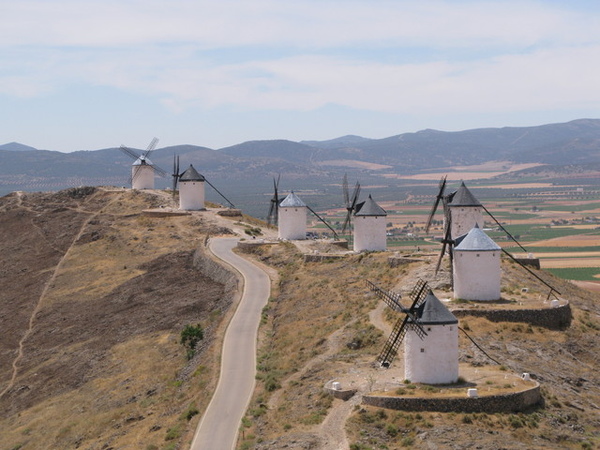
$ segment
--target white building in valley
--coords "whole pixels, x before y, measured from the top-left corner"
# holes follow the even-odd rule
[[[501,248],[476,225],[467,234],[457,238],[453,251],[453,265],[454,297],[458,299],[481,301],[491,301],[501,299]]]
[[[413,325],[409,325],[405,338],[404,347],[405,379],[409,380],[414,383],[441,384],[455,383],[459,376],[458,331],[458,320],[434,294],[430,292],[421,305],[416,311],[416,315],[427,334],[422,340],[413,329]]]
[[[307,206],[293,191],[279,204],[278,211],[278,235],[279,239],[290,240],[297,240],[306,239],[307,221]]]
[[[178,180],[179,192],[179,209],[184,210],[205,210],[205,178],[190,164],[189,168],[180,175]]]
[[[356,252],[369,251],[383,251],[387,250],[386,223],[387,212],[382,208],[372,199],[370,194],[367,200],[356,205],[356,210],[354,214],[354,222],[353,239],[354,237],[353,250]]]

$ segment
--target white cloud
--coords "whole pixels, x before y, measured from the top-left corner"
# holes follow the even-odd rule
[[[411,45],[436,47],[525,46],[557,41],[577,43],[597,41],[598,17],[538,2],[508,1],[339,1],[335,0],[283,2],[279,0],[232,1],[142,0],[62,0],[50,2],[39,0],[22,0],[17,2],[7,2],[3,5],[0,32],[0,45],[83,46],[103,47],[108,46],[192,42],[203,48],[221,48],[241,46],[290,46],[300,48],[327,48],[351,45]]]
[[[66,91],[69,86],[103,86],[153,99],[175,115],[224,107],[236,111],[312,111],[328,105],[339,105],[355,110],[419,116],[486,114],[600,106],[600,95],[596,85],[600,75],[600,42],[598,13],[580,11],[536,1],[461,1],[305,0],[287,3],[280,0],[231,1],[97,0],[40,1],[24,0],[3,3],[0,24],[0,94],[12,97],[33,97]]]

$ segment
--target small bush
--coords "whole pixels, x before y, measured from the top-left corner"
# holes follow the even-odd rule
[[[173,440],[179,438],[181,434],[181,429],[180,431],[179,425],[177,425],[173,427],[168,429],[166,434],[165,437],[165,441]]]
[[[204,338],[203,331],[202,327],[199,324],[195,326],[187,324],[181,333],[180,343],[186,347],[187,351],[187,357],[189,361],[194,355],[196,347],[198,343]]]

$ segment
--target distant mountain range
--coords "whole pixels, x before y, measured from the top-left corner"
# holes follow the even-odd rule
[[[382,139],[369,139],[352,135],[325,141],[303,141],[273,140],[251,141],[216,150],[194,145],[181,145],[157,149],[150,155],[153,162],[170,173],[174,154],[180,155],[182,168],[191,163],[212,182],[234,197],[238,189],[246,193],[267,192],[271,187],[270,177],[280,174],[292,190],[295,185],[322,187],[341,178],[344,172],[363,178],[391,173],[396,174],[411,174],[456,166],[481,164],[491,161],[511,161],[517,163],[539,163],[557,166],[600,164],[600,119],[578,119],[570,122],[529,127],[486,128],[455,132],[446,132],[428,129],[414,133],[405,133]],[[80,185],[127,185],[133,160],[116,148],[66,153],[36,149],[13,141],[0,146],[0,196],[15,190],[55,190]],[[157,181],[157,187],[168,187],[171,181],[168,177]]]

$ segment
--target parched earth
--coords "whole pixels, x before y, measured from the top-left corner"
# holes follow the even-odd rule
[[[192,432],[206,396],[199,395],[215,380],[214,355],[209,351],[231,303],[231,296],[225,294],[223,285],[206,277],[194,266],[194,254],[206,236],[228,231],[210,218],[212,214],[152,218],[143,214],[144,209],[170,205],[171,198],[159,193],[97,188],[78,188],[54,193],[14,193],[0,199],[0,436],[0,448],[145,448],[149,445],[163,445],[168,434],[170,443],[180,443]],[[201,350],[189,363],[178,336],[186,324],[202,324],[204,335]]]

